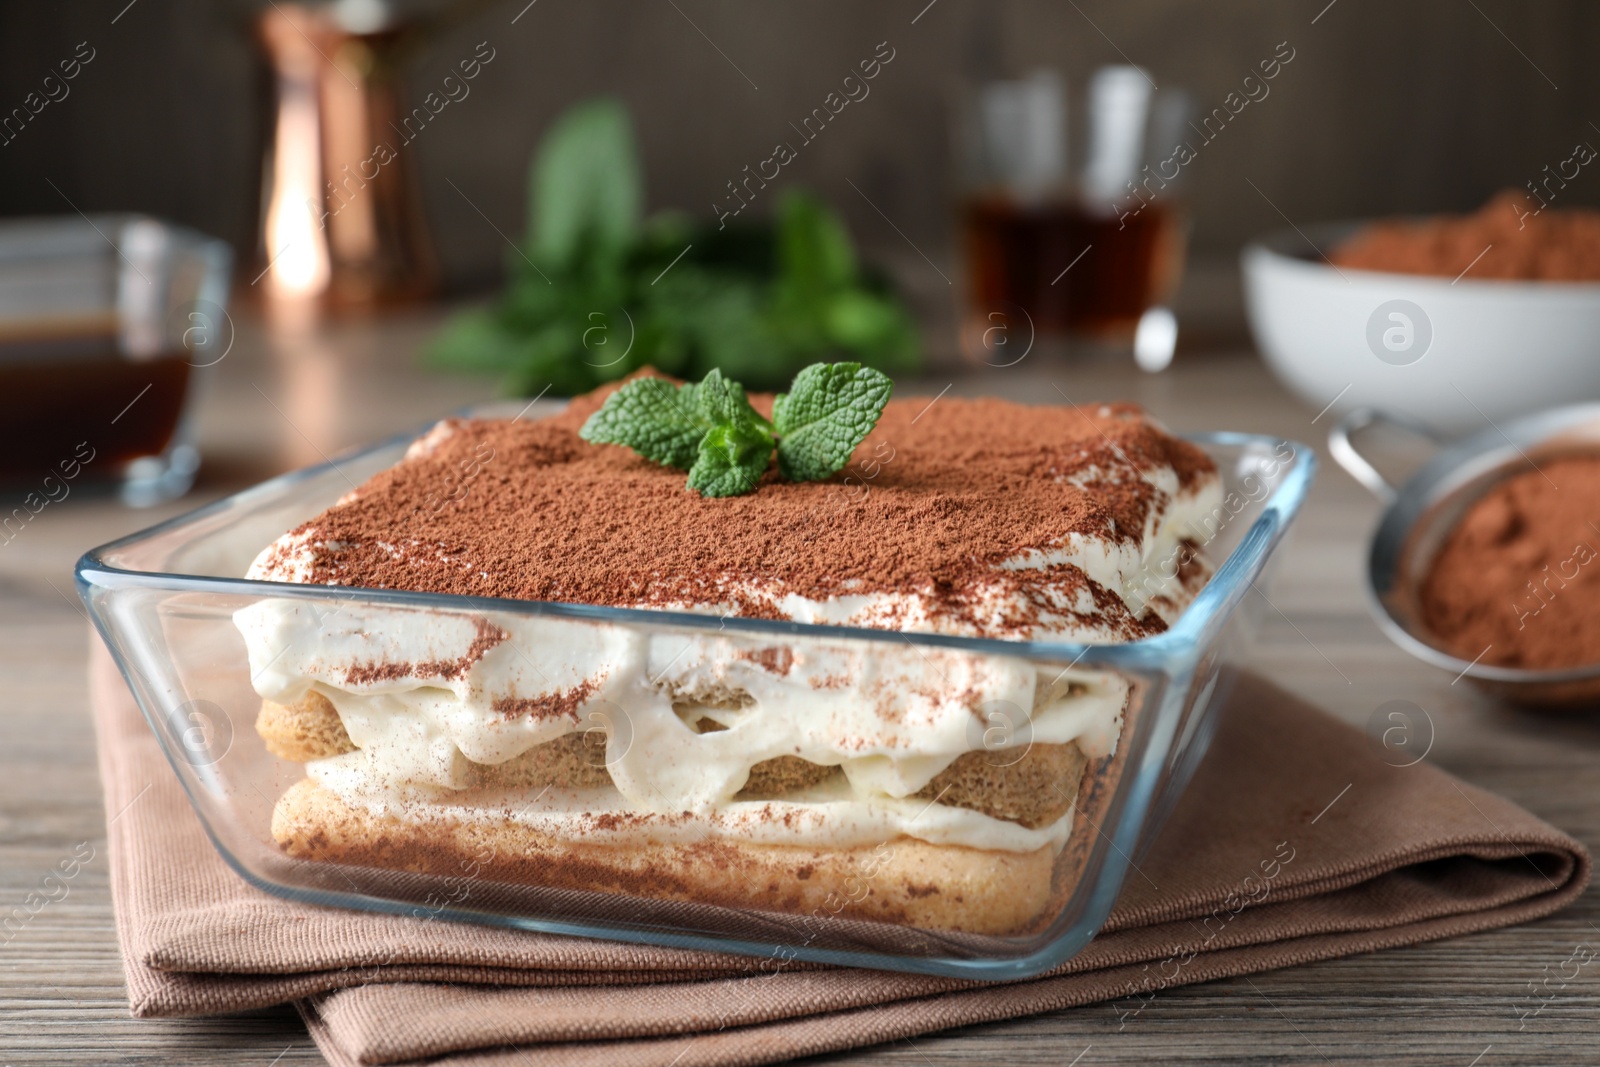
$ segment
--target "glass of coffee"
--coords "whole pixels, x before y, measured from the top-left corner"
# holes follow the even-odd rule
[[[962,117],[963,196],[959,214],[968,288],[962,331],[963,350],[974,361],[1001,367],[1017,361],[1035,338],[1082,337],[1132,343],[1141,366],[1157,370],[1169,362],[1176,339],[1176,323],[1166,306],[1181,274],[1188,221],[1181,196],[1182,172],[1161,149],[1177,143],[1189,115],[1189,98],[1180,90],[1158,89],[1141,67],[1115,66],[1098,69],[1087,83],[1080,106],[1070,108],[1066,87],[1055,73],[1041,70],[1024,79],[986,83],[969,96]]]
[[[129,506],[146,506],[184,494],[192,484],[199,463],[188,418],[198,378],[227,354],[234,336],[226,308],[232,252],[224,242],[155,219],[128,215],[8,220],[0,224],[0,396],[6,397],[9,425],[0,454],[0,484],[8,501],[20,495],[25,509],[63,498],[77,485],[113,484]]]

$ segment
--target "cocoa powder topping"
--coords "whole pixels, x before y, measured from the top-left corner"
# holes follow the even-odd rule
[[[1088,613],[1132,639],[1162,628],[1158,617],[1133,618],[1119,596],[1064,563],[1027,570],[1000,569],[1000,562],[1058,545],[1072,533],[1117,544],[1136,542],[1169,501],[1140,474],[1171,467],[1183,488],[1214,474],[1204,453],[1164,432],[1132,405],[1028,406],[988,399],[893,400],[848,467],[827,482],[790,483],[769,472],[755,493],[709,500],[685,488],[683,472],[660,467],[621,447],[586,444],[576,432],[610,389],[579,397],[560,415],[541,420],[456,420],[426,449],[370,479],[355,495],[290,533],[308,546],[309,582],[482,596],[644,607],[726,606],[746,616],[780,617],[773,602],[786,594],[815,599],[873,593],[911,593],[984,633],[1022,632],[1042,610],[1062,614],[1064,601],[1095,605]],[[291,541],[272,557],[285,569],[295,550]],[[770,413],[771,396],[756,396],[756,407]]]

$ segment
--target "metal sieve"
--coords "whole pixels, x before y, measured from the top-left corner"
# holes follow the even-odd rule
[[[1350,412],[1330,431],[1329,448],[1336,462],[1387,505],[1368,549],[1368,605],[1383,631],[1411,655],[1468,679],[1492,694],[1522,704],[1562,707],[1600,704],[1600,663],[1553,670],[1511,668],[1464,660],[1445,650],[1422,622],[1419,591],[1437,553],[1466,510],[1500,480],[1536,467],[1540,462],[1575,454],[1600,454],[1600,402],[1549,409],[1498,425],[1454,443],[1441,443],[1431,430],[1367,407]],[[1356,446],[1355,437],[1377,422],[1397,426],[1440,443],[1440,450],[1397,489]]]

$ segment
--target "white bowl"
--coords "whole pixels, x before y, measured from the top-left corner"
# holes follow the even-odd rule
[[[1241,256],[1245,297],[1254,340],[1273,372],[1288,389],[1319,411],[1331,404],[1335,412],[1370,406],[1453,434],[1557,404],[1600,398],[1600,283],[1573,283],[1456,279],[1335,268],[1320,256],[1353,232],[1358,224],[1348,223],[1279,232],[1246,246]]]

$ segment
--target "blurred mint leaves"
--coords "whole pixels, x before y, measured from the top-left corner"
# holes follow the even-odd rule
[[[910,316],[882,278],[860,267],[844,225],[822,202],[800,191],[779,195],[771,224],[715,226],[668,212],[644,219],[641,173],[627,110],[616,101],[600,100],[577,105],[556,121],[539,145],[530,174],[528,233],[511,262],[508,289],[491,307],[457,314],[433,340],[426,357],[435,368],[501,373],[506,392],[529,396],[549,386],[556,394],[578,394],[648,365],[681,377],[702,377],[717,369],[756,388],[775,388],[818,357],[840,354],[882,371],[909,371],[919,364],[917,337]]]
[[[892,392],[892,381],[881,372],[854,362],[810,365],[796,375],[790,392],[776,396],[770,422],[751,406],[741,385],[712,369],[700,383],[677,384],[663,378],[641,378],[624,384],[584,423],[579,435],[588,442],[623,445],[658,463],[688,471],[687,487],[707,497],[739,496],[754,489],[777,452],[779,472],[790,481],[823,480],[844,467],[853,452],[875,426]]]
[[[630,124],[625,110],[616,103],[597,101],[575,107],[560,119],[546,135],[531,169],[528,210],[530,255],[558,271],[577,265],[586,251],[598,258],[616,260],[625,255],[642,222],[642,184]]]

